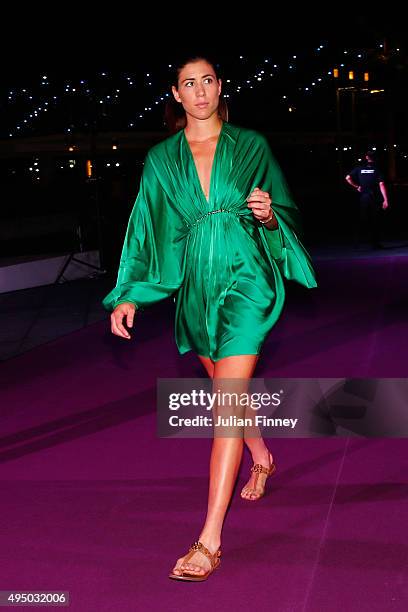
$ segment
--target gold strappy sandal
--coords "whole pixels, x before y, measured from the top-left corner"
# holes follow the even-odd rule
[[[256,486],[258,482],[259,476],[260,473],[266,474],[267,477],[271,476],[276,470],[276,466],[275,462],[271,462],[271,453],[269,453],[269,465],[270,466],[266,467],[261,464],[254,464],[251,469],[251,471],[256,473],[255,481],[252,489],[248,487],[248,488],[252,495],[256,495],[256,497],[242,497],[242,493],[243,489],[247,488],[246,486],[242,489],[241,494],[242,499],[253,501],[259,500],[265,493],[266,479],[264,485],[263,489],[260,493],[256,490]]]
[[[187,581],[205,581],[213,571],[219,567],[221,560],[221,547],[213,554],[199,541],[195,541],[189,549],[189,552],[185,556],[183,563],[188,562],[197,550],[206,556],[207,556],[210,561],[211,567],[205,574],[197,574],[191,573],[187,570],[180,570],[181,574],[170,573],[168,578]]]

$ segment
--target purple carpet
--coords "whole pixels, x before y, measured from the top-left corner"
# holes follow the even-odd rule
[[[169,300],[137,316],[132,342],[111,336],[108,319],[30,351],[1,365],[2,434],[1,439],[1,591],[69,591],[71,611],[136,611],[239,610],[250,606],[251,610],[280,612],[399,611],[408,609],[408,456],[406,439],[325,438],[267,441],[279,465],[277,474],[268,481],[267,495],[257,503],[246,502],[238,496],[251,464],[247,450],[224,528],[222,566],[206,582],[194,584],[169,580],[166,574],[197,537],[205,516],[211,439],[159,439],[156,435],[156,378],[205,376],[194,354],[179,355],[173,339],[173,305]],[[406,377],[408,368],[408,257],[386,257],[317,261],[319,289],[309,291],[289,284],[286,310],[267,341],[255,377]]]

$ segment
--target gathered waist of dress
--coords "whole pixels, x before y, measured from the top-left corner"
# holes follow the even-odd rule
[[[203,221],[207,219],[212,215],[219,213],[227,213],[238,217],[242,217],[245,216],[245,212],[241,212],[227,209],[220,208],[220,209],[209,211],[196,219],[193,223],[188,223],[187,225],[189,230],[191,230]]]

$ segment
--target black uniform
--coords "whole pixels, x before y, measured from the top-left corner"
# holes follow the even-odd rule
[[[355,236],[359,243],[363,238],[367,238],[373,246],[378,246],[380,242],[381,227],[382,217],[381,218],[383,197],[379,185],[380,182],[384,182],[384,177],[382,173],[373,162],[365,162],[365,164],[354,168],[349,174],[355,183],[361,186],[362,190],[359,193],[359,209],[355,226]]]

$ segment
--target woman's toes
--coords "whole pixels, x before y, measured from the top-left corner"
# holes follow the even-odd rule
[[[183,558],[179,558],[176,563],[176,565],[173,569],[172,572],[175,574],[180,575],[182,572],[182,562]]]
[[[203,566],[194,565],[196,564],[187,563],[184,567],[183,565],[183,570],[191,573],[198,574],[202,574],[205,572],[204,568],[201,567]]]

